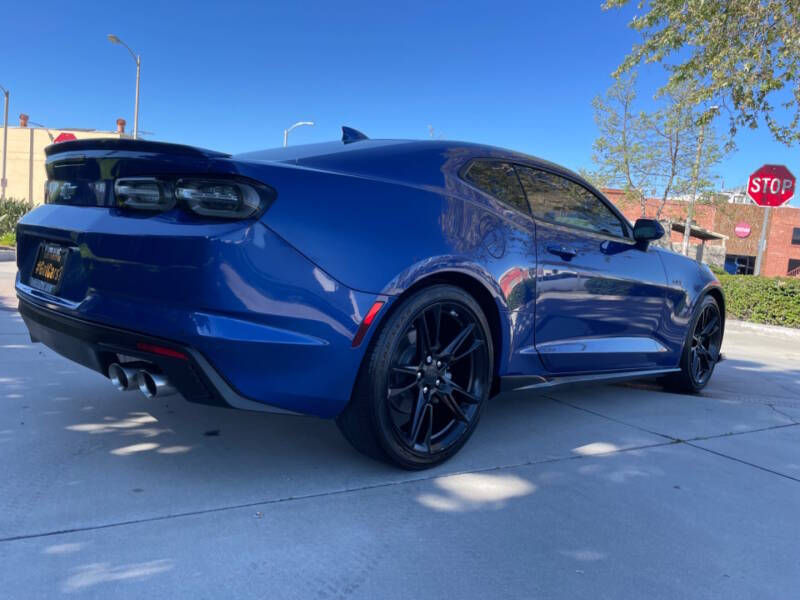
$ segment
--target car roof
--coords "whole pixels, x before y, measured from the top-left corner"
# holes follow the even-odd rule
[[[460,157],[464,163],[474,158],[486,158],[506,160],[543,168],[558,172],[588,184],[583,178],[569,169],[541,158],[494,146],[469,142],[438,140],[368,139],[348,142],[336,141],[276,148],[238,154],[234,155],[232,159],[253,162],[283,162],[311,168],[329,169],[336,165],[344,167],[349,163],[355,163],[359,161],[390,161],[400,156],[417,155],[428,158],[438,167],[444,161],[451,157]]]

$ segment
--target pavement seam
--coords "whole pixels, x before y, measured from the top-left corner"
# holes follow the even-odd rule
[[[358,487],[257,501],[246,503],[150,517],[97,525],[93,525],[29,534],[24,534],[0,538],[0,543],[18,541],[127,526],[216,513],[303,500],[315,499],[399,486],[435,480],[435,479],[474,473],[481,473],[576,460],[604,457],[629,452],[674,445],[675,441],[642,445],[589,455],[574,455],[541,459],[503,465],[458,471]]]
[[[670,440],[670,442],[681,442],[681,439],[665,434],[647,429],[638,425],[632,424],[610,416],[582,407],[573,404],[550,396],[544,395],[542,396],[552,401],[572,408],[578,410],[583,411],[598,417],[620,424],[660,437]]]
[[[772,409],[792,421],[791,423],[738,432],[729,432],[708,436],[699,436],[685,440],[663,434],[593,411],[546,395],[550,400],[609,420],[638,430],[669,439],[675,444],[682,444],[714,454],[720,457],[752,467],[800,483],[800,479],[723,453],[703,447],[691,442],[699,442],[754,433],[762,432],[798,426],[800,424],[791,417],[779,411],[774,406],[769,405]]]
[[[782,424],[736,432],[728,432],[706,436],[698,436],[693,438],[685,439],[680,438],[647,429],[641,426],[634,424],[582,407],[548,396],[544,396],[553,401],[591,414],[656,436],[662,437],[676,443],[688,443],[694,441],[701,441],[767,431],[800,425],[793,417],[778,410],[772,404],[765,404],[783,416],[791,421],[791,423]]]
[[[766,403],[772,410],[788,419],[793,423],[796,424],[800,424],[800,421],[798,421],[792,416],[778,409],[775,404],[770,403]]]
[[[754,463],[725,454],[724,453],[689,442],[684,442],[689,446],[718,456],[736,462],[785,478],[795,482],[800,483],[800,478],[798,478],[758,465]]]
[[[716,434],[707,436],[699,436],[685,440],[679,440],[687,443],[691,442],[712,440],[722,438],[769,431],[791,427],[794,427],[800,424],[796,422],[778,425],[755,429],[737,432],[728,432],[720,434]]]

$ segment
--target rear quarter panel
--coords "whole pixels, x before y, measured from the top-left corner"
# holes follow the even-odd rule
[[[532,329],[521,324],[528,321],[520,314],[532,314],[535,295],[536,249],[532,221],[496,205],[496,201],[461,181],[456,174],[463,163],[462,159],[447,163],[440,169],[438,180],[415,184],[349,174],[326,172],[298,167],[255,164],[241,170],[278,190],[278,198],[262,219],[264,223],[333,277],[347,286],[360,291],[393,296],[401,294],[423,278],[447,272],[465,274],[480,282],[494,299],[500,320],[503,349],[499,367],[503,373],[516,348],[531,344]]]
[[[466,271],[487,286],[503,310],[514,310],[525,302],[525,295],[516,287],[535,281],[536,250],[534,236],[519,222],[491,206],[489,197],[450,177],[443,177],[442,186],[419,185],[290,167],[253,166],[253,175],[278,189],[278,199],[262,218],[265,224],[343,284],[358,290],[393,295],[401,293],[421,277],[442,270]],[[500,283],[505,272],[522,272],[531,274],[513,277],[514,284],[506,289]]]

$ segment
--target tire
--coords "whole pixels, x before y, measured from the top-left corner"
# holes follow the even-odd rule
[[[389,462],[408,470],[421,470],[441,464],[458,452],[474,431],[491,388],[494,357],[490,329],[478,302],[462,289],[448,285],[435,285],[416,292],[396,306],[376,334],[366,354],[349,403],[336,420],[345,438],[359,451],[373,458]]]
[[[679,363],[680,371],[668,376],[663,380],[664,386],[667,390],[679,393],[697,394],[708,384],[719,359],[722,341],[723,327],[724,323],[718,303],[712,296],[707,295],[700,302],[690,323]]]

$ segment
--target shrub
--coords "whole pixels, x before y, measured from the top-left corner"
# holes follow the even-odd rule
[[[717,276],[722,284],[726,300],[727,317],[758,323],[800,328],[800,278],[771,278],[756,276],[718,274]]]
[[[5,199],[0,199],[0,236],[14,233],[18,222],[22,216],[33,208],[32,204],[23,200],[17,200],[10,197]]]

